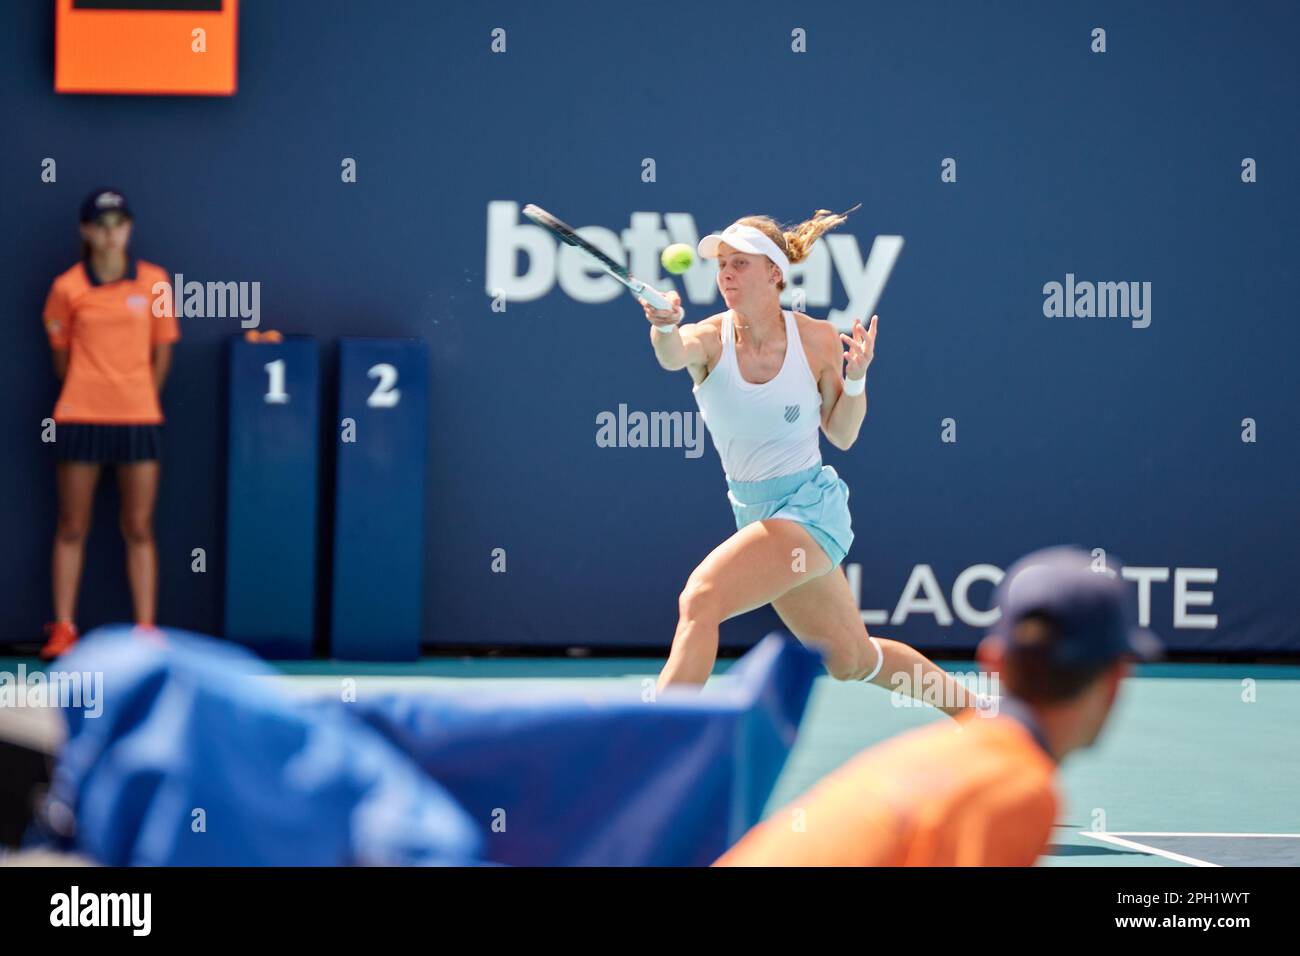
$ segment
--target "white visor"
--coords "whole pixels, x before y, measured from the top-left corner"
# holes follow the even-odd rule
[[[756,227],[734,223],[726,228],[721,234],[707,235],[698,242],[697,250],[701,258],[710,259],[717,258],[720,244],[725,243],[740,252],[766,256],[780,268],[783,281],[787,282],[790,265],[788,259],[776,243]]]

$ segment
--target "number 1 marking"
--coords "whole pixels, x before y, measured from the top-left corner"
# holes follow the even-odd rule
[[[289,402],[289,395],[284,391],[285,365],[284,360],[275,360],[263,366],[269,377],[269,387],[264,399],[267,404],[284,404]]]

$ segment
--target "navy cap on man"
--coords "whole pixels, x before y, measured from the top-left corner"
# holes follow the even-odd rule
[[[118,190],[106,188],[93,190],[83,201],[80,208],[80,223],[94,222],[107,213],[117,213],[125,218],[133,218],[124,195]]]
[[[1030,616],[1047,618],[1054,624],[1055,637],[1046,651],[1062,666],[1091,667],[1123,658],[1145,661],[1154,659],[1162,653],[1162,644],[1154,634],[1138,626],[1129,584],[1123,580],[1116,568],[1075,547],[1055,547],[1034,552],[1017,561],[1007,572],[997,592],[1001,616],[989,633],[1007,641],[1007,652],[1011,654],[1032,649],[1014,638],[1019,622]]]

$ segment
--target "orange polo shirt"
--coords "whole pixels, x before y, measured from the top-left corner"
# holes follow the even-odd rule
[[[163,421],[152,369],[152,346],[179,340],[179,327],[173,314],[154,315],[155,283],[170,284],[170,278],[160,266],[132,259],[122,280],[101,285],[90,273],[88,263],[81,262],[56,277],[45,303],[44,322],[52,348],[70,350],[67,374],[52,417],[59,423],[156,424]]]
[[[1046,848],[1059,805],[1054,783],[1056,764],[1023,723],[1008,717],[967,715],[958,724],[945,720],[907,733],[870,748],[815,785],[810,791],[756,826],[714,864],[722,866],[1030,866]]]

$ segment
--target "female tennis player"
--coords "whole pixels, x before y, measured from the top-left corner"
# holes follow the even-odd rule
[[[698,242],[699,255],[718,260],[717,283],[728,310],[684,327],[679,295],[669,292],[673,310],[658,310],[643,301],[653,346],[662,368],[690,372],[695,398],[722,462],[738,530],[695,567],[679,597],[679,623],[658,687],[704,684],[716,662],[720,622],[770,603],[795,637],[822,652],[828,672],[839,680],[865,680],[888,688],[900,683],[894,675],[922,673],[921,686],[904,685],[919,698],[923,687],[943,687],[944,712],[954,715],[967,708],[965,689],[909,645],[868,635],[841,565],[853,540],[846,483],[821,458],[818,429],[840,450],[854,445],[866,413],[865,376],[874,356],[878,318],[872,315],[869,328],[855,320],[851,337],[838,333],[830,323],[781,308],[779,297],[789,280],[790,265],[805,260],[818,237],[847,218],[819,209],[813,218],[785,232],[768,216],[749,216]]]
[[[150,627],[154,624],[157,586],[152,517],[158,484],[162,414],[158,397],[171,362],[171,346],[180,336],[172,309],[154,309],[156,284],[171,281],[162,267],[134,259],[129,252],[133,218],[121,192],[104,189],[90,194],[81,206],[82,260],[55,279],[44,308],[44,321],[62,388],[54,410],[58,520],[53,549],[52,576],[55,621],[46,627],[48,639],[40,655],[49,660],[67,651],[78,638],[74,615],[95,488],[104,467],[114,467],[121,498],[120,524],[126,547],[126,561],[136,623]]]

